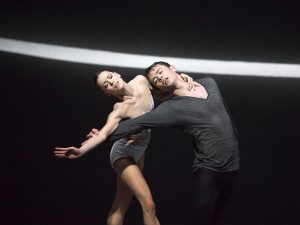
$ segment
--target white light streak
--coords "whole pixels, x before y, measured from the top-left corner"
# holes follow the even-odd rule
[[[254,62],[232,61],[212,60],[200,59],[182,58],[142,55],[132,54],[98,50],[86,49],[74,47],[68,47],[49,44],[45,44],[19,40],[9,39],[0,37],[0,51],[42,58],[87,64],[111,66],[143,69],[150,65],[156,61],[166,61],[175,66],[181,71],[195,73],[212,74],[257,76],[274,77],[300,77],[300,64],[269,63]]]

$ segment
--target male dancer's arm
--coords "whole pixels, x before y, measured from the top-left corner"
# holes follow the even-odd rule
[[[117,129],[107,140],[116,140],[129,135],[137,133],[144,129],[157,127],[161,127],[180,126],[180,120],[177,118],[182,116],[181,115],[177,115],[177,111],[175,107],[181,108],[180,102],[176,100],[170,99],[172,100],[165,101],[152,111],[136,118],[127,120],[120,123]],[[206,85],[212,86],[216,85],[215,81],[211,78],[204,79],[199,79],[195,81],[205,81]]]
[[[111,140],[116,140],[129,135],[138,133],[143,130],[149,128],[160,127],[179,126],[178,120],[176,116],[176,109],[167,101],[166,101],[150,112],[135,118],[131,119],[121,122],[116,130],[108,139],[108,140],[113,141]]]

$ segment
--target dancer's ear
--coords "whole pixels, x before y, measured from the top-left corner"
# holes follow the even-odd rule
[[[176,67],[172,65],[169,67],[169,68],[174,71],[176,72]]]

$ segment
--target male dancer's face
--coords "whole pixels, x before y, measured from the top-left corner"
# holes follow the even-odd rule
[[[175,86],[175,82],[177,77],[176,68],[172,66],[170,68],[163,65],[155,65],[150,71],[148,75],[149,80],[152,85],[163,91],[168,91],[174,87]]]

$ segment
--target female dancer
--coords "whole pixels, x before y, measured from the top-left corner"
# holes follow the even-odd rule
[[[143,220],[145,225],[158,225],[160,224],[155,214],[155,205],[149,188],[142,174],[144,162],[144,157],[145,151],[150,139],[150,130],[145,130],[136,136],[134,143],[128,144],[128,138],[123,138],[115,142],[111,150],[110,158],[112,166],[117,174],[117,189],[115,199],[108,216],[107,225],[122,225],[125,213],[131,201],[133,194],[140,203],[143,213]],[[98,135],[95,135],[85,142],[80,148],[72,147],[63,148],[61,147],[56,147],[54,153],[57,157],[73,159],[80,157],[96,147],[98,145],[105,141],[108,136],[113,133],[122,119],[133,118],[145,113],[153,109],[154,104],[150,89],[152,88],[145,77],[141,75],[137,75],[134,79],[127,83],[122,79],[120,74],[110,70],[103,70],[96,75],[96,85],[106,94],[115,96],[118,100],[115,104],[112,111],[108,116],[106,124],[103,126]],[[189,89],[193,88],[193,83],[191,79],[183,75],[183,79],[189,82]]]

